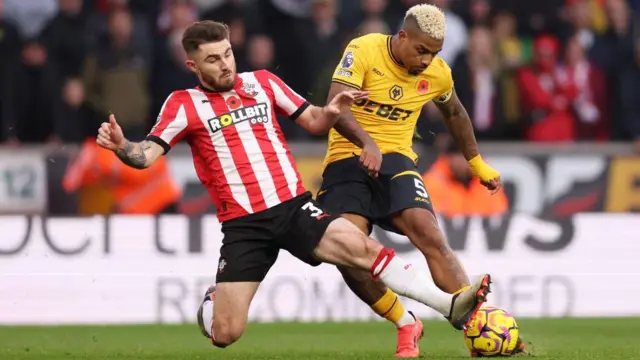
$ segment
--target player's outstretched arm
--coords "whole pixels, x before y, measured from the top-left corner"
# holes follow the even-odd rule
[[[382,158],[381,152],[375,141],[358,123],[350,109],[345,109],[340,115],[334,127],[337,132],[355,145],[363,149],[360,158],[361,164],[367,168],[372,175],[376,175],[381,166]],[[340,83],[332,82],[327,99],[327,103],[333,100],[336,95],[344,91],[354,90],[355,88]]]
[[[375,141],[371,137],[359,124],[349,109],[346,109],[346,111],[342,112],[337,122],[334,127],[342,136],[357,146],[361,148],[368,144],[375,144]],[[344,91],[352,91],[358,89],[336,82],[332,82],[327,99],[327,103],[331,102],[335,97],[338,94]]]
[[[496,190],[500,188],[500,176],[498,172],[487,164],[484,161],[480,155],[471,120],[465,108],[459,99],[454,89],[452,89],[450,98],[445,102],[435,102],[441,113],[444,119],[445,124],[463,154],[467,160],[473,173],[480,178],[481,182],[490,190]]]
[[[318,135],[326,134],[336,123],[340,115],[349,109],[354,102],[364,99],[368,96],[368,92],[357,90],[350,88],[351,89],[338,93],[325,107],[309,106],[297,117],[296,122],[309,132]]]
[[[97,143],[102,147],[113,151],[124,164],[137,169],[143,169],[150,166],[164,153],[164,149],[159,145],[151,141],[143,141],[138,143],[127,140],[124,136],[122,130],[116,121],[114,115],[110,115],[109,122],[102,123],[98,132]]]

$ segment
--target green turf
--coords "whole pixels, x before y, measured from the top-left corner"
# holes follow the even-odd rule
[[[349,323],[345,324],[250,324],[243,338],[232,347],[222,350],[210,346],[195,325],[173,326],[130,326],[0,327],[0,359],[40,359],[44,360],[71,359],[266,359],[392,359],[395,343],[395,333],[393,327],[387,323]],[[640,318],[635,318],[621,319],[580,319],[520,320],[519,324],[526,341],[534,342],[534,359],[591,360],[640,359]],[[460,333],[455,331],[442,321],[425,322],[425,337],[421,342],[422,358],[435,359],[469,359]]]

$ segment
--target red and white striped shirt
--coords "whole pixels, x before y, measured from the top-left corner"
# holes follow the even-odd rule
[[[310,104],[275,75],[265,70],[239,74],[235,87],[229,92],[213,92],[202,88],[174,91],[164,103],[156,124],[146,139],[162,145],[166,152],[181,139],[186,139],[191,148],[196,172],[203,185],[207,188],[218,211],[218,217],[221,222],[265,210],[304,193],[304,188],[293,158],[276,118],[276,111],[295,120]]]

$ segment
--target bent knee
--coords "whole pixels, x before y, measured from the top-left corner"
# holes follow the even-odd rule
[[[224,348],[232,344],[238,340],[243,334],[245,325],[239,322],[227,321],[214,321],[214,325],[213,344],[218,347]]]

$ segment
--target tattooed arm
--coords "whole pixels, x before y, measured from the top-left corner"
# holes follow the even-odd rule
[[[124,164],[137,169],[143,169],[152,165],[159,157],[163,155],[164,151],[163,147],[156,143],[151,141],[145,140],[139,143],[135,143],[125,139],[124,142],[113,151]]]
[[[445,102],[434,101],[443,116],[445,124],[449,130],[450,133],[458,145],[459,149],[468,161],[479,155],[478,145],[475,138],[474,131],[470,118],[465,108],[457,96],[455,89],[452,89],[451,97]]]
[[[123,163],[131,167],[139,169],[143,169],[152,165],[157,159],[168,151],[169,145],[163,140],[155,136],[148,136],[147,139],[139,143],[132,142],[126,139],[121,128],[117,123],[113,113],[109,117],[109,122],[102,123],[98,131],[98,135],[96,141],[98,145],[108,150],[112,150]]]
[[[473,128],[469,115],[457,96],[455,89],[451,89],[451,91],[436,101],[435,102],[444,117],[444,121],[460,150],[468,162],[471,172],[480,179],[480,182],[491,191],[495,191],[499,190],[501,186],[500,173],[485,162],[480,155]]]

